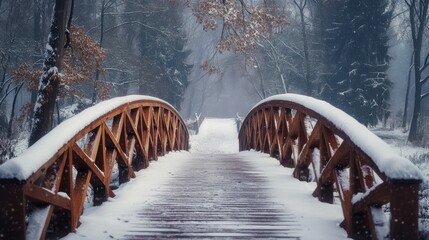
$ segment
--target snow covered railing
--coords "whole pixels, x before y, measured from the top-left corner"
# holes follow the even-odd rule
[[[342,224],[350,237],[380,239],[387,237],[391,239],[418,239],[418,197],[419,185],[422,180],[421,172],[410,161],[399,156],[383,141],[349,115],[327,103],[310,97],[293,94],[286,94],[270,97],[260,102],[251,110],[244,121],[239,133],[240,151],[253,149],[267,153],[278,159],[282,165],[294,168],[294,177],[304,181],[316,180],[317,186],[313,195],[323,202],[334,203],[334,190],[336,190],[343,210],[344,220]],[[390,208],[390,212],[385,210]]]
[[[127,96],[109,100],[96,105],[65,121],[37,142],[21,155],[8,161],[0,166],[0,239],[41,239],[62,236],[76,229],[89,191],[93,193],[92,204],[99,205],[109,197],[113,197],[112,186],[116,181],[120,184],[128,181],[135,176],[134,172],[149,166],[149,161],[174,150],[188,150],[188,133],[184,122],[173,107],[160,99],[144,96]]]
[[[240,116],[238,112],[236,114],[235,121],[237,128],[237,132],[239,132],[242,125],[244,119]]]
[[[199,129],[201,125],[204,120],[204,115],[203,117],[201,113],[195,113],[195,118],[193,119],[191,118],[185,121],[187,127],[191,134],[197,134],[198,136],[199,130]]]

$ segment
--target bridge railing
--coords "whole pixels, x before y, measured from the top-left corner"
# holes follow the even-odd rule
[[[325,102],[309,97],[293,94],[285,94],[271,97],[261,102],[252,109],[245,119],[239,133],[240,151],[253,149],[267,153],[278,159],[283,166],[294,168],[293,177],[303,181],[316,181],[317,185],[313,195],[323,202],[332,203],[337,196],[342,206],[344,218],[341,226],[345,228],[349,237],[360,239],[364,238],[381,239],[388,237],[392,239],[418,239],[418,192],[422,177],[420,171],[409,161],[397,155],[388,145],[351,117],[342,111]],[[390,214],[390,219],[385,216]]]
[[[199,131],[201,125],[204,120],[204,115],[203,117],[201,113],[195,113],[195,118],[192,118],[192,117],[185,121],[185,123],[189,132],[192,134],[194,134],[198,135]]]
[[[94,205],[99,205],[109,197],[113,197],[112,182],[117,181],[121,184],[135,177],[135,171],[148,167],[150,161],[173,150],[188,150],[188,134],[185,124],[175,109],[167,103],[156,98],[141,96],[127,96],[106,101],[88,109],[62,123],[18,157],[10,160],[0,166],[0,239],[31,239],[62,236],[76,229],[86,201],[88,192],[92,192]]]

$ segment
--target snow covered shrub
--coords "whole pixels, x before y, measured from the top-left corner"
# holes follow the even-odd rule
[[[192,118],[192,117],[186,120],[185,123],[188,129],[190,135],[194,135],[198,134],[199,130],[199,128],[204,119],[204,116],[201,116],[201,112],[200,114],[195,113],[195,118]]]
[[[15,157],[14,151],[15,153],[15,148],[17,141],[14,139],[8,138],[4,132],[0,133],[0,165],[11,158]]]
[[[429,158],[429,152],[421,153],[416,152],[408,157],[412,163],[418,166],[426,164],[428,164]]]

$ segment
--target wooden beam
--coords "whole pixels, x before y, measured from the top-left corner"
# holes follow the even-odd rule
[[[332,179],[333,173],[334,173],[334,169],[342,169],[349,165],[349,152],[350,144],[345,141],[344,141],[337,150],[331,158],[323,169],[320,176],[320,182],[323,184],[329,183]]]
[[[24,191],[25,196],[33,201],[36,201],[40,203],[47,203],[55,206],[58,207],[69,210],[71,209],[70,197],[65,197],[61,194],[56,193],[51,190],[35,185],[26,185]]]
[[[112,133],[109,129],[105,129],[106,136],[106,140],[110,141],[110,142],[114,147],[116,151],[119,156],[119,159],[122,161],[118,161],[118,163],[120,166],[124,166],[126,167],[128,171],[129,177],[134,178],[135,176],[134,170],[132,168],[128,161],[128,159],[121,148],[121,147],[117,141],[116,142]]]
[[[362,193],[359,194],[363,195],[362,198],[357,201],[353,204],[353,213],[365,213],[369,206],[380,206],[385,204],[389,202],[390,201],[389,197],[390,193],[390,185],[386,182],[384,182],[371,188],[368,192]]]
[[[92,173],[94,173],[97,178],[101,183],[105,183],[105,177],[104,173],[95,163],[94,159],[91,159],[76,143],[72,145],[72,148],[74,152],[79,158],[81,160],[85,163],[85,164],[86,165],[81,167],[86,167],[90,169]]]

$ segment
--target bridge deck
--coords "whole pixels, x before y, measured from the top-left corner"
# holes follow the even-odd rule
[[[232,120],[211,122],[206,120],[198,136],[195,136],[191,143],[191,153],[173,153],[152,164],[147,170],[140,171],[136,179],[117,190],[117,196],[99,207],[87,209],[82,218],[82,224],[76,232],[68,235],[66,239],[135,239],[170,238],[174,239],[187,238],[196,239],[225,238],[260,239],[264,238],[305,239],[338,239],[345,239],[346,233],[337,226],[342,219],[340,206],[320,203],[311,197],[311,190],[315,187],[306,187],[306,183],[299,182],[290,176],[290,170],[282,168],[275,160],[258,153],[237,153],[238,145],[234,126]]]
[[[135,222],[130,223],[130,230],[125,238],[141,238],[161,236],[165,238],[207,238],[212,237],[233,238],[289,238],[298,239],[297,229],[301,228],[294,215],[285,211],[284,206],[273,201],[268,192],[267,179],[259,174],[254,168],[235,154],[209,155],[200,154],[193,158],[187,167],[170,178],[174,184],[164,186],[157,194],[158,201],[146,205],[141,209]]]

